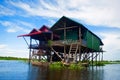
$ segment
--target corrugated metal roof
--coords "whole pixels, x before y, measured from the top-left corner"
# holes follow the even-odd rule
[[[31,31],[30,32],[30,33],[17,36],[19,37],[28,36],[32,36],[36,35],[47,32],[50,33],[51,33],[51,32],[47,26],[43,25],[40,29],[35,29],[35,28]]]

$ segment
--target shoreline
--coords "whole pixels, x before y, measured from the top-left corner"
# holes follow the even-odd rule
[[[6,57],[0,56],[0,60],[24,60],[25,61],[30,60],[28,58],[24,58],[16,57],[8,57],[10,56]]]
[[[96,65],[96,61],[92,62],[95,64],[91,65],[90,63],[90,66],[103,66],[107,64],[120,64],[120,60],[116,60],[112,61],[102,60],[104,61],[98,61]],[[0,56],[0,60],[21,60],[26,62],[30,59],[26,58],[14,57],[8,57],[10,56],[6,57]],[[32,64],[35,65],[40,65],[41,67],[41,63],[44,63],[42,64],[46,63],[48,63],[44,65],[48,65],[49,63],[50,62],[38,62],[34,61],[36,62],[31,61]],[[55,63],[54,61],[53,63]]]

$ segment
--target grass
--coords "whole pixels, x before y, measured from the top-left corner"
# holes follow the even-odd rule
[[[63,64],[60,62],[54,62],[50,64],[49,67],[51,69],[55,69],[59,70],[64,68]]]
[[[97,62],[96,64],[95,62],[95,66],[105,66],[105,63],[101,62]]]
[[[104,66],[108,64],[120,64],[120,60],[115,60],[117,61],[96,61],[98,62],[94,61],[93,60],[93,65],[91,61],[90,64],[92,66]]]
[[[28,59],[29,58],[24,58],[12,57],[4,57],[0,56],[0,60],[20,60],[27,61]]]
[[[53,69],[55,70],[68,69],[73,70],[77,70],[80,69],[78,70],[83,69],[85,68],[79,63],[77,64],[73,63],[66,65],[61,62],[54,62],[50,64],[49,67],[49,68],[53,70]]]
[[[86,66],[82,66],[81,63],[75,64],[76,63],[71,63],[73,64],[69,64],[71,65],[67,68],[73,70],[78,70],[86,68],[84,67]]]

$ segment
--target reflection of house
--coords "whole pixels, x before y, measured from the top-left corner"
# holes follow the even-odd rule
[[[29,36],[30,38],[30,58],[33,50],[34,53],[34,50],[43,50],[41,51],[45,54],[42,55],[47,55],[46,59],[51,60],[53,59],[55,61],[59,60],[63,60],[69,62],[73,62],[87,60],[93,60],[95,57],[97,61],[97,56],[101,53],[99,52],[103,52],[101,47],[103,44],[100,38],[93,33],[81,24],[74,21],[68,18],[63,16],[63,17],[58,20],[50,29],[45,26],[41,27],[39,30],[35,29],[34,29],[28,34],[18,36],[21,37]],[[33,45],[32,41],[37,42]]]

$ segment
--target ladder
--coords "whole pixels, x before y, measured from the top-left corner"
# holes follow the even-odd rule
[[[78,48],[78,44],[73,44],[73,42],[70,46],[69,53],[69,58],[73,58],[73,61],[76,61]]]

